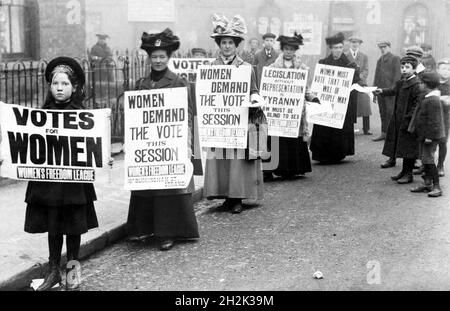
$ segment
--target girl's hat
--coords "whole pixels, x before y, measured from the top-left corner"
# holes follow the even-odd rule
[[[85,74],[82,68],[78,62],[74,59],[69,57],[60,57],[53,59],[47,66],[45,72],[45,76],[47,83],[51,83],[52,79],[51,74],[52,76],[52,73],[55,69],[56,68],[60,66],[65,66],[67,70],[68,69],[72,71],[75,76],[78,83],[81,87],[83,87],[85,83]]]
[[[212,38],[223,37],[235,37],[244,40],[247,33],[247,27],[245,21],[242,17],[238,15],[234,16],[231,22],[224,16],[220,16],[215,13],[212,18],[213,27],[214,27],[213,31]]]
[[[344,43],[345,39],[345,35],[341,32],[340,32],[336,34],[336,35],[328,37],[325,40],[327,45],[330,46],[342,43]]]
[[[287,45],[295,47],[297,49],[299,49],[299,45],[303,45],[303,37],[295,32],[293,36],[292,37],[281,35],[278,37],[277,41],[279,41],[281,46],[283,46]]]
[[[141,38],[142,43],[140,48],[150,53],[153,51],[158,49],[162,49],[171,52],[178,50],[180,46],[180,42],[179,37],[175,36],[172,31],[167,27],[163,32],[155,34],[149,34],[146,32],[144,32]]]

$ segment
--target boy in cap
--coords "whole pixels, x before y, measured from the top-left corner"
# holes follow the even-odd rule
[[[411,189],[411,192],[428,192],[428,197],[438,197],[442,195],[442,191],[440,187],[438,170],[434,161],[434,156],[438,145],[445,137],[442,106],[440,100],[440,92],[438,89],[440,82],[439,76],[434,72],[426,72],[422,74],[421,80],[424,86],[425,96],[417,110],[417,114],[410,124],[408,131],[415,132],[419,139],[421,152],[421,160],[423,164],[425,172],[423,176],[424,182],[421,186]]]
[[[207,57],[207,53],[205,49],[201,48],[194,48],[191,50],[191,54],[193,58],[205,58]]]
[[[436,71],[436,62],[434,58],[431,53],[432,53],[432,46],[429,44],[425,43],[421,45],[421,47],[423,51],[422,63],[428,71]]]
[[[248,50],[244,50],[241,55],[241,58],[246,62],[253,65],[255,62],[255,57],[257,52],[259,48],[260,43],[258,39],[254,37],[249,40],[249,48]]]
[[[419,147],[416,136],[407,130],[409,126],[417,106],[420,103],[422,90],[419,79],[414,72],[418,64],[418,60],[411,56],[407,56],[401,59],[401,72],[402,76],[401,80],[397,81],[394,87],[383,89],[378,88],[375,92],[376,95],[383,96],[396,96],[393,115],[390,121],[383,150],[383,155],[388,156],[390,159],[403,158],[403,166],[402,171],[397,175],[390,178],[400,184],[407,184],[413,182],[413,170],[415,161],[419,156]]]
[[[441,101],[443,110],[443,114],[445,130],[445,139],[439,143],[439,155],[437,167],[438,168],[439,176],[442,177],[445,175],[444,170],[444,164],[447,153],[447,144],[449,135],[450,121],[450,58],[446,58],[439,61],[437,67],[437,72],[440,78],[440,83],[438,88],[441,92]]]
[[[418,63],[416,70],[415,70],[417,75],[420,75],[424,70],[425,72],[426,68],[423,64],[422,61],[423,55],[424,57],[424,52],[422,48],[418,46],[412,46],[406,49],[406,56],[411,56],[417,59]]]
[[[267,33],[263,35],[263,48],[255,54],[254,64],[256,67],[256,72],[258,80],[257,86],[261,78],[262,72],[264,67],[269,66],[275,62],[279,55],[279,54],[274,48],[275,41],[276,35],[272,33]]]
[[[360,79],[363,86],[367,86],[368,73],[369,65],[368,56],[360,51],[360,47],[363,42],[363,40],[355,36],[351,36],[348,40],[350,43],[350,49],[345,53],[348,59],[354,62],[359,66],[360,70]],[[373,135],[370,131],[370,117],[372,113],[370,105],[371,102],[368,94],[358,93],[357,98],[357,117],[363,117],[363,131],[364,135]]]
[[[401,76],[400,65],[400,57],[395,55],[391,51],[391,43],[388,41],[382,41],[377,43],[382,55],[378,60],[374,80],[374,85],[381,89],[386,88],[390,88],[394,86],[396,81],[400,80]],[[377,98],[381,120],[381,133],[379,137],[372,140],[376,142],[382,141],[386,138],[386,134],[390,119],[393,113],[395,98],[394,96],[378,96]],[[381,166],[383,168],[387,168],[395,166],[395,159],[391,159]]]

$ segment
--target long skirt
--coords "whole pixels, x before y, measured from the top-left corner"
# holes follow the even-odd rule
[[[98,222],[93,202],[85,205],[48,206],[33,204],[28,204],[26,209],[25,224],[24,228],[27,233],[47,233],[54,235],[58,234],[69,235],[80,235],[89,232],[87,231],[98,227]]]
[[[310,148],[312,152],[312,159],[321,162],[338,162],[342,160],[347,156],[353,155],[355,154],[354,127],[353,123],[347,123],[342,130],[318,125],[314,125]]]
[[[234,159],[212,159],[212,151],[208,150],[208,159],[206,163],[204,187],[205,194],[208,199],[225,199],[230,198],[239,199],[262,200],[264,191],[263,173],[261,160],[256,160],[250,161],[243,159],[238,159],[236,153]],[[223,149],[218,149],[216,154],[220,154]]]
[[[312,172],[310,156],[307,142],[303,141],[303,137],[297,138],[293,138],[279,137],[279,145],[278,152],[271,147],[271,152],[272,156],[270,161],[273,162],[278,158],[278,165],[276,169],[272,171],[264,171],[267,172],[272,172],[276,175],[280,176],[297,175],[302,175],[306,173]]]
[[[132,193],[130,200],[130,204],[127,225],[128,234],[136,236],[153,235],[157,237],[186,239],[195,239],[199,238],[199,234],[197,221],[193,207],[192,194],[180,194],[168,196],[156,196],[150,197],[138,196]]]

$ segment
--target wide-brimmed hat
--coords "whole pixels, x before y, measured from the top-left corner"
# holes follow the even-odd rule
[[[412,56],[418,58],[422,58],[423,56],[423,49],[421,47],[417,46],[412,46],[408,48],[407,47],[406,54],[408,56]]]
[[[363,41],[360,37],[356,36],[352,36],[347,40],[350,42],[356,42],[363,43]]]
[[[48,83],[52,83],[51,82],[52,77],[51,76],[56,67],[61,66],[66,66],[70,68],[73,72],[80,86],[84,86],[85,82],[85,75],[84,71],[80,65],[75,59],[68,57],[62,56],[64,57],[59,57],[52,60],[47,66],[45,72],[45,78]]]
[[[242,17],[238,15],[234,16],[230,22],[225,16],[221,16],[214,14],[212,18],[213,28],[213,33],[211,36],[212,38],[229,37],[235,37],[244,40],[247,33],[247,27],[245,21]]]
[[[325,40],[327,45],[331,46],[337,44],[343,43],[345,40],[345,35],[341,32],[338,33],[332,36],[326,38]]]
[[[385,41],[380,41],[378,44],[378,46],[379,48],[387,46],[391,47],[391,42],[389,41],[383,40]]]
[[[171,52],[178,50],[180,46],[180,42],[179,37],[175,36],[172,31],[167,27],[163,32],[154,34],[149,34],[146,32],[144,32],[141,38],[142,43],[140,48],[150,53],[155,50],[162,49]]]
[[[278,41],[280,42],[280,46],[284,46],[287,45],[295,47],[297,49],[299,49],[300,45],[303,45],[303,37],[295,32],[293,36],[288,36],[280,35],[277,40]]]

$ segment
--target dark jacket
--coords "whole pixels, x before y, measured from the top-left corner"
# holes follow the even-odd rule
[[[442,101],[443,111],[444,123],[445,127],[446,135],[447,137],[449,132],[450,126],[450,107],[443,102]],[[441,96],[449,96],[450,94],[450,81],[446,81],[446,82],[440,84],[438,88],[441,92]]]
[[[55,206],[59,207],[71,205],[87,205],[97,200],[94,185],[90,183],[71,183],[43,182],[29,181],[27,187],[25,199],[26,203],[34,205],[49,206]],[[63,108],[66,110],[73,110],[84,109],[83,105],[72,102]],[[62,108],[52,102],[50,103],[46,103],[43,109],[58,110]]]
[[[396,56],[389,52],[385,55],[381,56],[377,63],[374,81],[374,85],[380,88],[389,88],[393,87],[396,81],[400,80],[401,76],[400,67],[400,57]]]
[[[418,106],[423,95],[419,80],[417,76],[415,76],[410,79],[397,81],[394,87],[383,89],[381,96],[396,96],[393,115],[389,124],[383,151],[383,155],[393,158],[400,158],[417,159],[419,155],[418,152],[419,149],[417,140],[417,136],[409,131],[408,130],[410,124],[417,106]]]
[[[152,90],[166,88],[170,88],[187,87],[188,93],[188,114],[189,130],[192,134],[193,130],[193,109],[192,111],[193,101],[192,96],[188,82],[168,69],[164,76],[158,81],[153,83],[151,80],[150,75],[142,79],[137,81],[136,86],[136,90]],[[154,190],[132,191],[132,195],[143,197],[164,196],[168,196],[182,194],[190,194],[195,191],[195,187],[193,177],[187,189],[163,190]],[[189,145],[191,145],[191,140],[189,140]]]
[[[253,65],[256,66],[256,70],[257,84],[259,86],[261,79],[263,68],[270,65],[275,62],[279,55],[279,52],[272,48],[271,55],[271,57],[268,57],[266,53],[264,48],[256,52]]]
[[[421,61],[423,65],[424,65],[427,71],[436,71],[436,62],[433,56],[431,55],[427,55],[429,56],[424,56]]]
[[[415,130],[420,142],[424,141],[426,139],[436,140],[440,140],[445,137],[443,113],[440,97],[436,95],[426,97],[422,100],[420,104],[420,108],[415,120]]]

